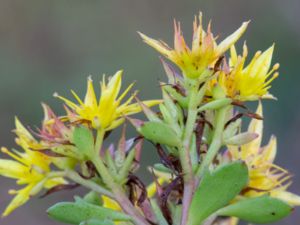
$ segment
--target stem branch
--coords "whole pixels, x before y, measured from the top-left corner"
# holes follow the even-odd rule
[[[98,172],[106,185],[110,188],[114,195],[114,197],[120,205],[124,212],[130,215],[136,225],[149,225],[149,224],[139,211],[133,206],[124,192],[121,186],[115,182],[112,176],[102,160],[99,155],[98,152],[102,145],[103,139],[105,132],[101,130],[98,130],[97,135],[97,137],[95,147],[95,156],[91,159],[95,166]]]
[[[66,171],[66,175],[68,178],[81,185],[102,195],[104,195],[110,198],[115,199],[115,197],[111,192],[104,188],[100,186],[96,183],[90,180],[87,180],[83,178],[75,172],[70,170],[68,171]]]
[[[196,173],[197,180],[200,180],[204,173],[209,167],[222,145],[222,138],[226,117],[226,115],[230,106],[226,106],[217,110],[215,120],[216,121],[215,126],[212,142],[210,145],[204,160],[199,167]]]
[[[196,82],[190,90],[187,119],[183,139],[183,148],[179,151],[179,155],[184,175],[184,190],[182,204],[182,210],[181,225],[185,225],[188,220],[188,213],[190,205],[192,199],[195,186],[195,181],[192,164],[191,160],[190,149],[192,136],[193,134],[198,112],[197,109],[199,102],[201,102],[204,95],[206,88],[205,84],[199,91],[199,84]]]

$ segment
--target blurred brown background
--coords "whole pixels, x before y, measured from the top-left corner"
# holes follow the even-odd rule
[[[54,91],[69,97],[69,89],[76,89],[81,96],[85,93],[86,78],[90,73],[96,81],[102,73],[111,74],[122,67],[125,71],[124,79],[126,84],[134,80],[138,81],[136,86],[140,91],[140,98],[149,98],[160,97],[157,81],[164,78],[158,55],[151,49],[142,43],[136,32],[140,30],[153,37],[159,37],[171,43],[173,36],[173,17],[182,21],[184,33],[189,38],[191,37],[193,16],[201,10],[204,14],[206,24],[211,17],[213,21],[213,32],[221,36],[220,40],[234,30],[244,21],[251,19],[251,25],[240,42],[247,41],[251,53],[259,49],[264,50],[274,42],[276,43],[275,60],[281,63],[280,71],[281,75],[274,83],[272,91],[279,101],[265,101],[265,140],[273,133],[279,137],[279,149],[277,163],[287,168],[295,175],[292,190],[300,194],[300,130],[299,77],[300,33],[299,0],[254,0],[250,1],[232,0],[183,1],[177,0],[122,0],[118,1],[90,0],[53,0],[49,1],[33,0],[0,0],[0,141],[1,145],[10,147],[14,146],[12,133],[14,116],[18,115],[25,124],[39,125],[42,118],[41,101],[47,102],[58,112],[62,112],[60,104],[52,95]],[[8,217],[0,220],[1,225],[29,224],[34,225],[50,225],[59,224],[48,219],[44,210],[58,200],[70,200],[73,193],[62,192],[43,199],[34,199]],[[14,182],[0,177],[0,210],[2,211],[9,202],[11,197],[7,195],[7,189],[15,187]],[[300,210],[296,210],[293,215],[277,224],[295,225],[300,218]],[[154,150],[147,147],[144,152],[144,157],[154,158]]]

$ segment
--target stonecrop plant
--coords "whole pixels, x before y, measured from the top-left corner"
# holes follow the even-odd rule
[[[100,95],[96,94],[92,78],[88,77],[86,94],[83,100],[72,90],[73,97],[63,97],[56,93],[54,96],[61,100],[65,111],[65,115],[56,115],[47,104],[42,104],[44,115],[41,127],[36,129],[27,128],[15,117],[15,130],[17,149],[0,148],[7,157],[0,158],[0,175],[14,179],[19,187],[8,191],[14,197],[2,214],[4,218],[35,196],[46,196],[55,192],[81,186],[87,188],[87,194],[83,196],[75,196],[73,202],[59,202],[48,209],[48,217],[63,223],[85,225],[237,225],[240,220],[260,224],[276,222],[289,215],[295,207],[300,205],[300,197],[287,190],[292,182],[292,176],[288,171],[274,163],[277,150],[276,136],[272,136],[266,145],[262,145],[263,125],[263,110],[262,99],[275,99],[269,92],[273,80],[278,77],[279,64],[272,63],[273,45],[264,51],[259,51],[249,58],[246,43],[242,48],[240,55],[234,46],[247,29],[248,22],[243,23],[236,31],[218,43],[211,30],[211,24],[205,29],[202,24],[202,13],[193,22],[193,37],[191,47],[187,45],[182,33],[180,23],[175,22],[174,47],[170,47],[164,42],[139,33],[144,42],[162,54],[161,61],[167,76],[166,81],[160,83],[162,98],[143,101],[138,99],[136,91],[129,94],[133,88],[133,84],[122,90],[122,70],[110,77],[103,76],[100,86]],[[152,149],[146,149],[158,155],[160,160],[149,168],[149,172],[153,178],[153,182],[147,185],[136,173],[140,166],[144,140],[152,143]],[[128,139],[125,124],[122,130],[120,140],[106,144],[109,134],[126,122],[136,128],[137,133]],[[246,106],[249,101],[257,101],[257,109],[252,111]],[[133,116],[142,111],[147,119],[143,121]],[[245,129],[245,118],[250,118],[250,125]]]

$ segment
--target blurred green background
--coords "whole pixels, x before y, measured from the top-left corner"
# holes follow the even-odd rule
[[[232,0],[183,1],[177,0],[122,0],[118,1],[88,0],[53,0],[49,1],[33,0],[0,0],[0,145],[14,147],[14,138],[11,133],[14,123],[14,116],[17,115],[26,125],[30,124],[39,125],[42,118],[40,102],[47,102],[58,112],[62,112],[60,103],[52,97],[54,90],[65,96],[69,96],[69,89],[75,89],[81,96],[85,93],[87,75],[92,74],[95,81],[104,73],[109,75],[121,68],[125,70],[124,80],[127,85],[133,80],[137,80],[136,88],[140,90],[139,98],[156,98],[160,96],[157,81],[164,79],[163,71],[158,58],[158,54],[141,42],[136,31],[142,31],[152,37],[161,38],[171,44],[173,36],[173,18],[181,20],[186,37],[190,39],[192,30],[192,20],[199,10],[203,11],[206,24],[212,18],[214,34],[219,34],[220,40],[233,31],[244,21],[251,19],[250,27],[240,42],[240,46],[246,39],[251,54],[257,50],[264,50],[274,42],[277,44],[273,62],[281,62],[280,76],[273,84],[272,93],[278,97],[278,101],[265,101],[265,140],[272,134],[278,135],[279,143],[277,163],[295,174],[291,189],[300,195],[300,130],[299,77],[300,33],[299,0],[254,0],[250,1]],[[24,207],[14,212],[10,217],[0,220],[0,224],[9,225],[22,223],[34,225],[52,225],[57,224],[46,217],[45,209],[58,200],[71,198],[73,192],[62,192],[43,199],[35,198]],[[0,210],[2,211],[9,202],[11,197],[7,195],[8,188],[15,188],[14,182],[0,177]],[[277,224],[296,224],[300,219],[300,210],[296,210],[293,215]],[[154,151],[150,146],[145,149],[143,158],[154,158]]]

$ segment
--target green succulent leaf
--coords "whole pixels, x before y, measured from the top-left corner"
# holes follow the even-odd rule
[[[81,126],[74,128],[73,137],[73,142],[77,148],[79,152],[87,156],[90,156],[94,150],[94,139],[91,129],[90,131],[87,127]]]
[[[188,225],[198,225],[202,223],[208,217],[219,209],[225,206],[240,193],[240,192],[246,185],[248,181],[248,170],[246,165],[243,162],[237,161],[232,163],[221,166],[211,172],[207,172],[202,179],[198,187],[195,192],[191,205],[189,213],[189,221]]]
[[[225,106],[230,104],[232,101],[231,99],[227,98],[220,98],[222,99],[218,99],[205,104],[206,105],[201,106],[198,110],[200,112],[207,110],[213,110],[218,109]]]
[[[293,208],[286,203],[278,199],[267,196],[262,196],[255,198],[249,198],[223,208],[218,211],[217,214],[223,216],[233,216],[252,223],[257,223],[262,224],[275,222],[289,215]]]
[[[157,219],[158,224],[161,225],[168,225],[168,223],[165,218],[161,210],[158,205],[158,204],[155,199],[152,199],[150,200],[153,211]]]
[[[173,171],[162,164],[161,163],[158,163],[154,164],[153,168],[157,171],[165,173],[170,173],[170,175]]]
[[[121,212],[119,212],[103,207],[90,204],[84,201],[76,200],[76,203],[70,202],[61,202],[54,205],[47,210],[49,217],[61,222],[72,224],[79,224],[83,221],[88,221],[91,219],[103,220],[107,220],[130,221],[131,217]]]
[[[181,142],[180,143],[180,139],[172,128],[168,125],[161,122],[146,122],[140,127],[138,131],[147,139],[148,139],[156,143],[168,145],[168,146],[173,147],[180,146]]]
[[[79,224],[80,225],[114,225],[114,222],[110,220],[103,220],[93,219],[89,219],[91,220],[84,221]]]
[[[102,203],[101,199],[98,193],[94,192],[95,191],[91,191],[85,195],[83,199],[84,200],[88,203],[96,205],[101,205]]]

